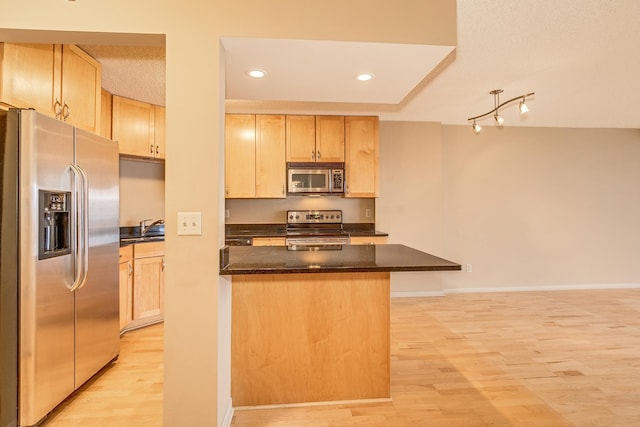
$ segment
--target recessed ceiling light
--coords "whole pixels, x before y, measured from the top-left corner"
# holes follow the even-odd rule
[[[252,70],[251,70],[248,72],[249,76],[250,76],[254,78],[263,78],[266,74],[266,72],[262,70],[256,69]]]
[[[369,73],[363,73],[356,76],[357,80],[362,81],[368,81],[372,79],[373,77],[373,75]]]

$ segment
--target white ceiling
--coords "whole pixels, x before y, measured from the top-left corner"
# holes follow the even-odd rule
[[[451,51],[451,47],[317,41],[230,38],[222,39],[226,54],[227,98],[261,101],[285,101],[319,103],[348,103],[350,111],[379,115],[384,120],[406,120],[435,121],[447,124],[467,124],[467,118],[493,109],[493,98],[488,91],[498,88],[504,89],[501,101],[529,92],[537,93],[527,101],[530,111],[524,119],[517,115],[517,105],[501,110],[508,126],[588,127],[640,128],[640,114],[635,107],[640,94],[640,1],[634,0],[458,0],[458,41],[455,54],[446,59],[446,68],[433,70]],[[103,64],[103,85],[110,92],[164,105],[164,52],[162,48],[82,46]],[[251,80],[245,75],[249,67],[262,68],[268,75],[260,81]],[[362,71],[372,72],[376,78],[364,84],[355,80],[354,75]],[[492,125],[490,116],[480,124]]]
[[[231,99],[280,101],[370,103],[397,104],[435,68],[455,47],[449,46],[403,45],[395,44],[243,38],[222,38],[225,51],[226,71],[226,98]],[[255,68],[268,72],[263,79],[254,79],[246,73]],[[375,78],[366,82],[357,81],[356,76],[363,73],[372,73]]]

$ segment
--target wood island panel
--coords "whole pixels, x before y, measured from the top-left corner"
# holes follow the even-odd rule
[[[390,398],[390,313],[389,272],[373,273],[264,274],[234,276],[232,280],[232,369],[231,390],[234,406],[246,406],[382,398]]]

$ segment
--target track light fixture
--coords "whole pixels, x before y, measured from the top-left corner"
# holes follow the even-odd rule
[[[503,90],[501,89],[496,89],[489,92],[490,94],[494,96],[494,109],[488,112],[468,119],[468,121],[472,121],[472,126],[474,133],[478,134],[481,130],[481,126],[477,124],[477,120],[493,114],[495,120],[498,126],[502,126],[504,123],[504,118],[499,113],[499,109],[516,100],[520,100],[519,107],[520,114],[526,114],[529,110],[526,104],[526,97],[532,96],[536,93],[533,92],[515,97],[501,103],[499,97]]]

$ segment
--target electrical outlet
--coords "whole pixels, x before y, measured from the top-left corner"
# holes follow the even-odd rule
[[[471,273],[473,270],[472,264],[466,264],[466,272]]]
[[[230,211],[229,209],[225,209],[225,218],[228,218],[226,219],[230,218]]]
[[[178,212],[178,235],[202,235],[201,212]]]
[[[372,210],[370,209],[365,209],[365,217],[367,218],[371,218],[372,214]]]

